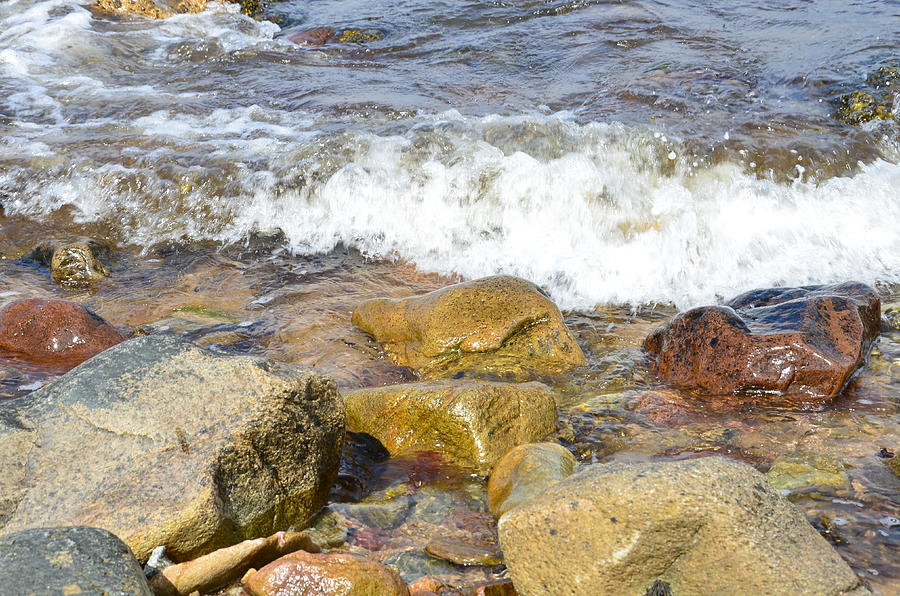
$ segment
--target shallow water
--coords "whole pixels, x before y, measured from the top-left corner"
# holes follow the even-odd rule
[[[159,21],[102,14],[74,0],[10,0],[0,4],[0,299],[58,295],[82,302],[127,332],[179,334],[217,350],[256,354],[317,367],[347,388],[414,380],[414,372],[392,365],[372,340],[350,324],[350,310],[367,297],[419,294],[462,278],[509,272],[538,282],[564,309],[590,365],[552,383],[561,401],[559,439],[585,463],[726,454],[766,471],[777,456],[799,450],[832,455],[845,463],[848,486],[789,496],[881,595],[900,590],[900,528],[886,521],[900,512],[897,480],[876,455],[882,447],[900,451],[900,334],[884,331],[868,364],[841,398],[829,405],[712,403],[657,387],[639,349],[645,335],[681,308],[725,299],[753,287],[853,280],[877,283],[887,304],[900,296],[900,124],[892,119],[852,127],[833,118],[841,95],[855,89],[877,91],[866,79],[881,67],[900,66],[900,13],[890,0],[781,2],[777,7],[731,2],[358,2],[273,2],[266,13],[283,25],[248,18],[229,5]],[[398,460],[385,463],[368,499],[438,500],[457,513],[443,525],[414,517],[385,533],[359,527],[363,537],[351,545],[383,556],[421,547],[428,538],[482,525],[481,480],[436,464]],[[80,291],[62,290],[28,255],[40,242],[91,237],[114,245],[109,279]],[[377,29],[385,38],[371,43],[299,47],[283,36],[319,26]],[[61,372],[5,360],[0,365],[0,397],[20,397]],[[418,487],[417,473],[444,478]]]

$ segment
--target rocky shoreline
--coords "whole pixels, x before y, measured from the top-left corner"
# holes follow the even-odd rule
[[[591,464],[556,441],[567,434],[558,410],[567,400],[565,375],[584,374],[589,361],[557,307],[535,286],[522,279],[500,276],[451,285],[412,297],[368,300],[353,308],[352,323],[371,335],[394,365],[409,370],[409,378],[339,392],[333,380],[312,369],[264,358],[210,351],[158,329],[129,339],[76,302],[32,298],[14,299],[0,308],[0,350],[17,361],[70,370],[45,387],[4,403],[0,427],[4,496],[0,503],[0,578],[18,594],[48,585],[46,593],[225,593],[273,596],[284,594],[673,594],[863,594],[871,592],[825,538],[835,527],[816,530],[784,496],[797,488],[847,485],[843,466],[798,451],[773,462],[767,476],[712,449],[684,459]],[[859,283],[751,292],[725,304],[683,312],[645,336],[644,349],[661,389],[639,394],[634,415],[676,426],[691,417],[690,398],[718,404],[717,415],[739,425],[745,405],[798,399],[827,408],[865,363],[883,320],[876,291]],[[422,532],[430,523],[444,529],[420,550],[390,548],[398,534]],[[448,482],[468,486],[472,501],[465,507],[431,490]],[[403,462],[406,481],[378,489],[377,472]],[[351,501],[334,500],[348,480],[358,483]],[[900,458],[884,457],[890,471]]]

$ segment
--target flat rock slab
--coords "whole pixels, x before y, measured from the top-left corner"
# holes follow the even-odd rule
[[[97,356],[38,391],[4,404],[0,419],[0,534],[37,526],[88,525],[106,528],[122,538],[143,561],[156,545],[165,545],[169,556],[179,562],[243,540],[265,536],[308,519],[324,502],[337,472],[344,429],[344,409],[333,381],[310,370],[250,357],[217,355],[186,342],[161,335],[131,339]]]
[[[13,533],[0,538],[0,590],[5,594],[48,596],[91,594],[110,596],[151,596],[151,591],[140,566],[129,548],[113,534],[98,528],[76,527],[36,528]]]
[[[837,285],[756,290],[737,297],[725,305],[695,308],[679,315],[650,334],[643,345],[654,359],[660,378],[677,386],[716,395],[750,392],[765,392],[818,400],[831,398],[839,394],[856,370],[863,364],[880,325],[880,302],[874,290],[863,284],[848,283]]]
[[[719,457],[670,462],[594,465],[552,486],[546,492],[507,512],[498,523],[501,546],[516,589],[525,596],[646,596],[650,587],[668,585],[673,596],[742,596],[764,594],[783,596],[861,596],[869,593],[852,570],[807,521],[799,510],[782,496],[752,467]]]
[[[393,456],[420,451],[436,451],[453,463],[477,468],[480,473],[488,473],[495,462],[510,449],[520,444],[543,440],[555,431],[557,418],[555,401],[551,392],[545,385],[533,382],[520,384],[462,380],[458,381],[435,381],[362,389],[345,393],[348,427],[353,431],[366,433],[379,440]]]
[[[509,276],[495,276],[453,285],[423,295],[397,299],[374,299],[361,304],[353,313],[353,323],[373,335],[397,364],[414,368],[426,379],[451,377],[460,372],[482,372],[517,375],[561,373],[585,363],[584,354],[568,329],[557,306],[533,284],[525,280]]]

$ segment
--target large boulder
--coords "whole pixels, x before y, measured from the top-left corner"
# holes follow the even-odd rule
[[[77,524],[103,527],[120,536],[143,561],[157,545],[164,545],[173,560],[187,560],[243,540],[265,536],[295,524],[301,524],[323,505],[338,468],[344,427],[344,409],[333,381],[305,368],[283,365],[253,357],[215,355],[184,341],[162,336],[131,339],[97,356],[38,391],[4,404],[0,421],[0,534],[30,527]]]
[[[97,354],[123,341],[126,337],[96,314],[79,304],[59,299],[25,298],[13,301],[0,308],[0,353],[5,352],[23,360],[38,364],[67,368],[75,366]]]
[[[498,517],[515,507],[543,493],[548,487],[572,475],[577,461],[570,451],[557,443],[532,443],[518,446],[506,453],[497,463],[492,470],[487,487],[487,501],[489,510]]]
[[[0,591],[5,594],[44,596],[91,594],[114,596],[151,596],[151,591],[140,566],[129,548],[113,534],[99,528],[75,527],[38,528],[25,530],[0,537]]]
[[[397,364],[414,368],[427,379],[452,376],[459,372],[478,371],[500,374],[556,374],[583,364],[586,358],[566,326],[557,306],[532,283],[511,276],[496,276],[449,286],[423,295],[399,299],[376,299],[365,302],[353,312],[353,323],[373,335]]]
[[[807,399],[826,399],[836,396],[845,386],[856,369],[863,365],[872,342],[879,332],[880,302],[873,289],[863,284],[848,283],[839,285],[757,290],[739,296],[725,305],[695,308],[679,315],[647,336],[644,347],[654,359],[660,376],[674,385],[715,395],[723,395],[741,392],[767,392],[801,397]]]
[[[498,459],[516,445],[543,440],[556,430],[556,410],[554,397],[546,386],[534,382],[519,384],[464,380],[422,382],[356,390],[344,393],[348,424],[351,430],[368,434],[378,439],[393,456],[420,451],[436,451],[454,463],[475,467],[481,473],[487,473]]]
[[[273,562],[245,578],[244,587],[251,596],[292,596],[301,594],[311,596],[407,596],[408,592],[403,581],[395,571],[384,565],[357,555],[347,553],[315,554],[297,551]]]
[[[677,596],[745,596],[752,593],[785,596],[861,596],[869,593],[852,570],[806,520],[799,510],[770,486],[763,475],[747,465],[717,457],[672,462],[594,465],[556,484],[541,495],[506,513],[499,521],[499,535],[506,562],[517,590],[523,595],[644,596],[649,593],[670,593]]]

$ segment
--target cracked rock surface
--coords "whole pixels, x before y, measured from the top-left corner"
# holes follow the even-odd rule
[[[158,335],[131,339],[98,355],[42,389],[5,404],[0,423],[0,535],[34,526],[87,525],[102,527],[118,536],[144,561],[156,545],[166,545],[168,555],[176,561],[191,559],[216,549],[302,523],[323,505],[337,472],[344,429],[344,409],[333,381],[305,368],[279,364],[259,358],[217,355],[184,341]]]
[[[676,596],[745,596],[751,594],[777,594],[781,596],[862,596],[870,593],[832,547],[813,528],[798,509],[778,493],[759,472],[748,466],[718,456],[691,460],[634,464],[596,464],[550,487],[546,492],[507,512],[499,521],[500,543],[516,589],[522,595],[644,596],[652,586],[667,585]]]

